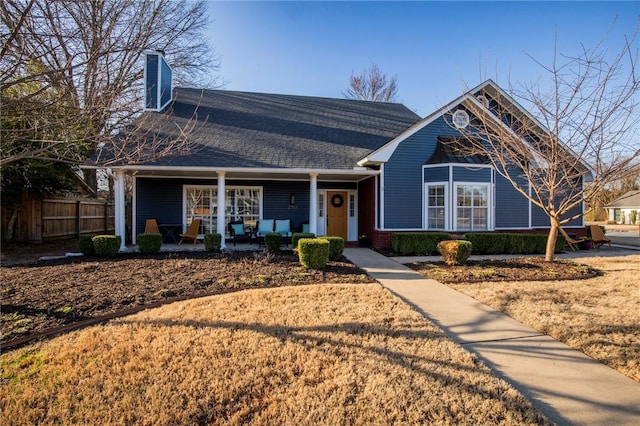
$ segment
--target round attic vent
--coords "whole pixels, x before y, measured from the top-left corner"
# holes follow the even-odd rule
[[[489,99],[483,95],[479,95],[478,94],[477,99],[485,108],[489,108]]]
[[[453,123],[455,127],[460,129],[465,128],[469,125],[469,116],[467,112],[463,110],[459,109],[453,113],[452,117]]]

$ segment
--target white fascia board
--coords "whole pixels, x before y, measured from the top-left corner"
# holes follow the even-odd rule
[[[379,174],[379,171],[368,169],[316,169],[294,168],[250,168],[228,167],[196,167],[160,166],[128,165],[122,166],[111,166],[112,170],[135,171],[183,171],[209,173],[225,172],[226,173],[252,173],[275,174],[309,174],[313,173],[320,174],[338,174],[358,176],[374,176]]]

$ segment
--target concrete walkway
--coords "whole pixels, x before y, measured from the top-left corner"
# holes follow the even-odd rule
[[[550,337],[544,335],[481,303],[434,280],[428,279],[390,258],[385,257],[369,249],[345,248],[344,255],[355,264],[366,271],[383,285],[441,328],[449,337],[480,357],[496,374],[510,383],[524,395],[552,421],[561,424],[584,425],[640,425],[640,384]]]

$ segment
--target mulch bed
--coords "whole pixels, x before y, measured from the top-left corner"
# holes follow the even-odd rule
[[[83,257],[39,262],[34,265],[6,267],[0,268],[2,310],[0,314],[2,336],[0,340],[4,347],[57,330],[65,331],[75,324],[86,324],[178,300],[245,289],[323,283],[367,283],[373,281],[363,271],[347,261],[329,262],[325,271],[307,270],[301,267],[295,254],[288,252],[273,255],[251,252],[233,252],[225,254],[214,254],[203,252],[186,253],[163,253],[155,255],[119,255],[112,259]]]
[[[469,261],[464,265],[458,266],[448,266],[441,262],[415,262],[407,265],[421,274],[444,283],[463,283],[505,281],[536,281],[586,279],[597,276],[600,272],[589,266],[559,259],[553,262],[545,262],[543,258],[537,257],[530,258],[516,258],[500,260],[493,259]]]

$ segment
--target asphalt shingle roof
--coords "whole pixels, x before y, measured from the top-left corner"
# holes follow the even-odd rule
[[[352,169],[360,159],[391,140],[421,118],[401,104],[274,94],[268,94],[215,90],[176,88],[174,92],[174,101],[165,113],[145,112],[143,117],[148,126],[160,135],[175,132],[176,125],[184,127],[195,113],[198,121],[190,138],[198,147],[187,155],[169,155],[146,164],[165,166],[290,168],[339,169]]]
[[[640,207],[640,191],[629,191],[613,202],[605,207],[616,208],[635,208]]]

